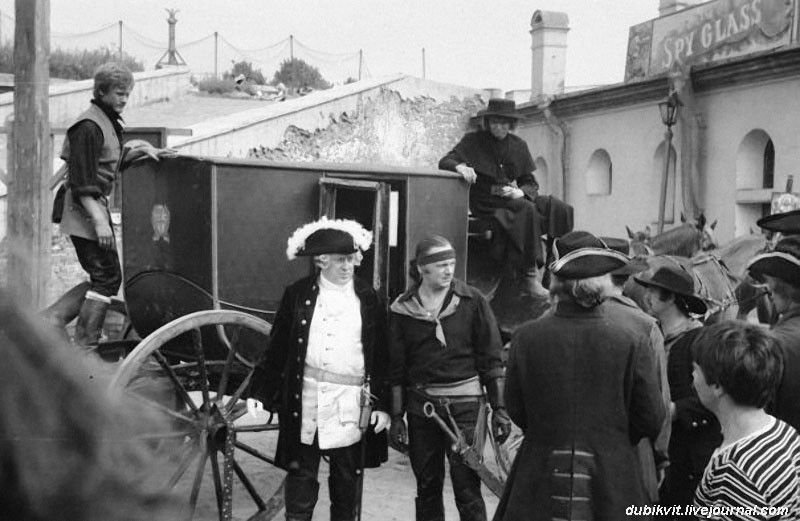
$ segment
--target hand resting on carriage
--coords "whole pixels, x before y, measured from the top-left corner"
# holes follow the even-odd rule
[[[500,192],[500,196],[504,198],[513,199],[517,199],[522,197],[525,195],[522,189],[516,187],[511,185],[506,185],[501,188]]]
[[[178,155],[177,150],[170,148],[157,148],[146,141],[138,139],[134,139],[125,143],[126,148],[128,148],[125,158],[126,165],[146,159],[151,159],[158,161],[163,157],[174,157]]]
[[[455,168],[457,173],[461,175],[468,184],[474,184],[477,179],[477,175],[474,169],[470,167],[465,163],[460,163]]]

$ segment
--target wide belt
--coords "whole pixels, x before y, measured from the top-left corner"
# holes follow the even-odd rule
[[[332,383],[342,385],[361,386],[364,382],[364,375],[347,375],[333,372],[317,368],[306,364],[304,370],[304,376],[311,378],[319,382]]]
[[[469,396],[479,397],[483,396],[483,388],[477,375],[468,379],[445,384],[427,384],[417,386],[417,389],[430,396],[442,397],[453,396],[458,396],[462,397]]]

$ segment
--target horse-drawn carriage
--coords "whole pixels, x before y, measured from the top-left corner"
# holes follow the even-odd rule
[[[100,345],[101,354],[124,357],[111,385],[114,391],[128,393],[169,419],[171,431],[153,435],[155,449],[174,459],[173,474],[164,478],[165,485],[176,486],[188,495],[188,518],[204,494],[215,504],[220,518],[270,519],[282,507],[282,473],[270,472],[270,444],[277,440],[273,415],[262,412],[249,415],[245,399],[256,361],[267,347],[270,324],[285,286],[315,269],[310,261],[286,261],[285,246],[288,232],[320,216],[355,219],[375,233],[373,247],[367,252],[357,275],[371,282],[387,301],[402,292],[409,282],[407,268],[415,243],[432,232],[448,237],[458,253],[456,277],[467,277],[468,225],[468,187],[457,174],[437,170],[378,168],[350,165],[293,164],[213,158],[178,157],[139,163],[126,171],[122,183],[124,292],[127,314],[135,337]]]

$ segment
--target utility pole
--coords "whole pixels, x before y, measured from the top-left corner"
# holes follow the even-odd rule
[[[15,0],[14,72],[15,78],[13,134],[8,137],[10,145],[7,220],[8,252],[8,287],[12,296],[19,305],[27,308],[42,309],[46,303],[46,289],[50,274],[51,224],[50,220],[51,198],[48,181],[52,173],[52,144],[49,121],[49,106],[50,0]]]
[[[290,38],[290,60],[293,60],[294,58],[294,54],[293,50],[294,44],[294,40],[293,35],[290,35],[289,40]]]
[[[218,33],[216,30],[214,33],[214,78],[218,80]]]
[[[423,46],[422,51],[422,78],[425,79],[426,77],[426,66],[425,53],[425,49]]]
[[[359,49],[359,55],[358,76],[359,82],[362,78],[363,58],[363,49]]]
[[[123,26],[123,22],[121,19],[119,22],[119,61],[122,62],[123,56],[122,38]]]

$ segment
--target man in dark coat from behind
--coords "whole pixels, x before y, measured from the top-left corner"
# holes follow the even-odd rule
[[[627,263],[625,256],[608,248],[597,238],[587,232],[575,231],[554,242],[558,259],[549,267],[554,276],[550,292],[557,298],[556,311],[521,327],[513,337],[507,372],[507,407],[512,420],[523,429],[525,436],[495,516],[495,521],[551,521],[557,519],[592,519],[596,521],[617,521],[630,518],[626,510],[648,502],[635,445],[644,437],[656,439],[666,413],[661,395],[658,372],[648,332],[639,327],[627,327],[618,320],[611,320],[604,298],[604,284],[601,276]]]
[[[331,521],[354,521],[359,509],[359,479],[363,478],[362,466],[377,467],[389,457],[386,431],[390,421],[385,379],[388,356],[386,349],[386,309],[371,286],[353,276],[354,267],[360,262],[361,254],[372,243],[372,234],[355,221],[343,220],[331,221],[324,219],[299,228],[289,240],[287,257],[313,256],[320,271],[291,285],[286,289],[274,322],[268,349],[256,372],[252,394],[280,412],[280,429],[275,464],[288,471],[285,495],[287,521],[311,521],[318,496],[317,476],[321,457],[326,456],[330,461],[329,493],[331,501],[330,516]],[[372,394],[374,399],[372,412],[364,408]],[[366,443],[366,459],[362,462],[362,442]]]
[[[779,240],[774,251],[756,256],[748,265],[748,271],[755,279],[763,282],[767,285],[779,320],[771,329],[779,341],[784,361],[784,369],[774,402],[768,409],[770,413],[800,431],[800,235],[795,235]],[[791,212],[794,221],[800,224],[800,212]]]

